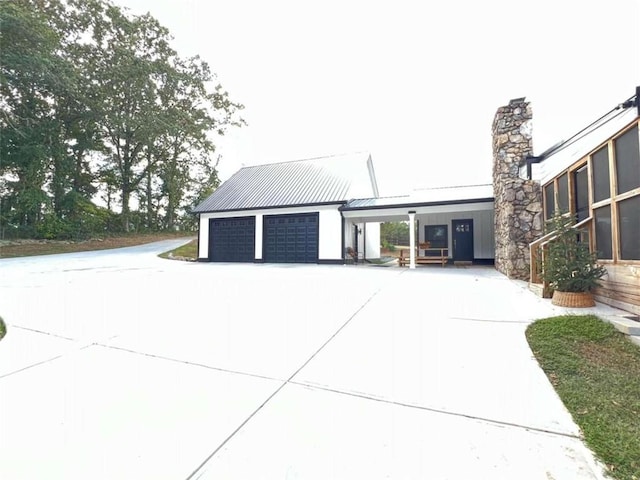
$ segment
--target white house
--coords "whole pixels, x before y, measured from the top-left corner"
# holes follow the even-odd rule
[[[379,258],[380,254],[380,222],[408,221],[410,225],[409,257],[403,263],[413,268],[419,263],[491,263],[508,277],[538,282],[540,264],[537,253],[547,239],[543,233],[544,222],[557,209],[576,215],[581,226],[587,228],[590,246],[609,273],[596,293],[599,300],[640,314],[640,102],[639,86],[636,94],[569,139],[536,156],[532,156],[531,108],[524,98],[515,99],[497,110],[493,125],[493,184],[421,190],[405,196],[383,198],[379,196],[373,164],[369,153],[342,155],[242,168],[193,211],[199,215],[199,259],[205,261],[325,263],[344,263],[352,255],[359,259]]]
[[[371,259],[380,257],[380,222],[409,221],[412,233],[410,249],[412,260],[407,262],[411,268],[416,266],[415,253],[427,255],[436,251],[444,261],[492,263],[494,255],[493,210],[492,185],[454,187],[416,191],[407,196],[379,198],[373,163],[368,153],[357,153],[242,168],[193,211],[199,215],[199,259],[203,261],[224,262],[312,263],[342,263],[352,259]],[[430,252],[416,248],[426,242],[434,249]],[[427,257],[417,257],[418,263],[428,263]]]

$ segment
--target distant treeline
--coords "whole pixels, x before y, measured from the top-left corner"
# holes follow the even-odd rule
[[[213,142],[230,127],[244,124],[238,113],[244,107],[230,100],[205,62],[198,57],[182,58],[170,47],[171,34],[150,15],[134,16],[104,0],[2,0],[0,9],[0,237],[84,238],[111,232],[150,231],[192,227],[194,221],[187,211],[218,186],[217,164],[219,159]]]

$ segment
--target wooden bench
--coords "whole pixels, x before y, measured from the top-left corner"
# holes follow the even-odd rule
[[[431,248],[423,246],[425,244],[420,244],[416,255],[415,262],[417,265],[426,264],[439,264],[444,267],[448,261],[448,248]],[[410,264],[410,258],[408,250],[405,255],[405,250],[401,249],[398,261],[400,266],[406,266]],[[420,250],[424,250],[425,254],[424,256],[418,255]]]

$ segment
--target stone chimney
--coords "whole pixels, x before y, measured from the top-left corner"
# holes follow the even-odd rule
[[[493,183],[495,203],[495,268],[510,278],[525,280],[529,280],[530,270],[529,244],[541,236],[543,228],[542,209],[542,192],[538,182],[521,178],[519,174],[521,165],[525,165],[526,157],[533,154],[531,132],[532,115],[529,103],[523,98],[510,100],[509,105],[498,108],[492,126],[493,142]]]

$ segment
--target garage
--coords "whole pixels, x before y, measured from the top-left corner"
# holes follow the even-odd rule
[[[304,214],[276,215],[264,216],[264,261],[270,263],[318,263],[319,213],[306,213]]]
[[[255,216],[214,219],[210,219],[209,224],[209,260],[216,262],[253,262],[255,257]]]
[[[343,264],[348,238],[345,234],[345,228],[353,228],[347,224],[341,210],[351,199],[378,197],[378,192],[371,156],[366,152],[354,153],[243,167],[225,181],[192,211],[199,216],[198,261],[249,262],[324,264]],[[377,247],[365,250],[371,255],[379,251],[378,234],[372,230],[362,237]]]

